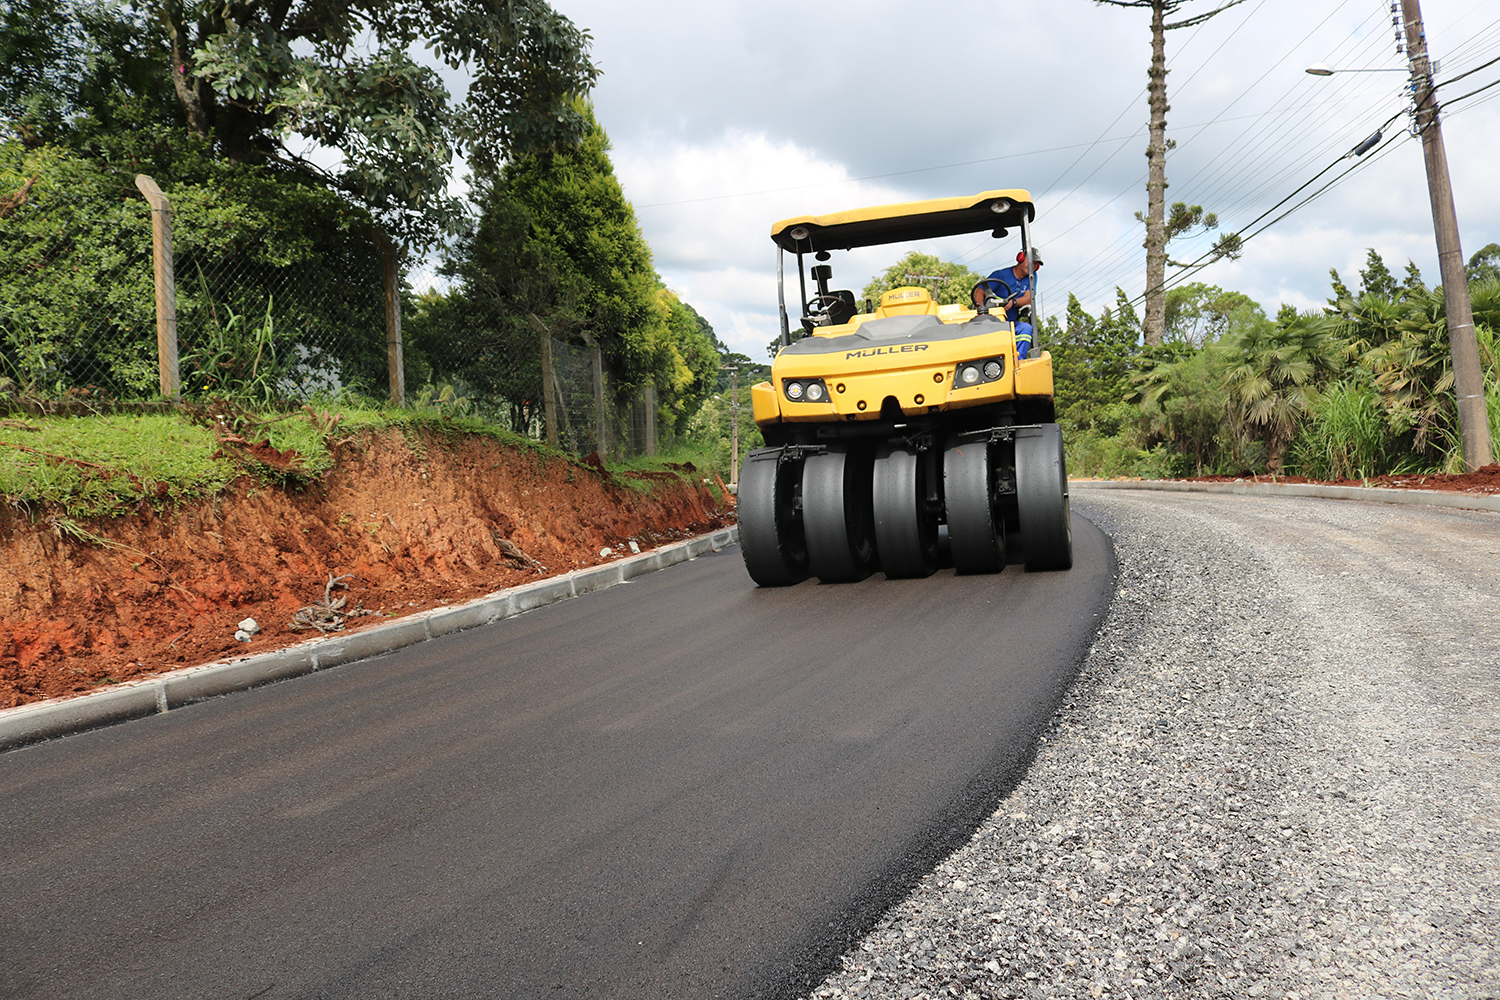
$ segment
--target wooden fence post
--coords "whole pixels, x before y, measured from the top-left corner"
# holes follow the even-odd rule
[[[551,334],[534,316],[532,318],[540,330],[541,342],[542,390],[546,443],[552,447],[556,447],[559,441],[557,412],[551,343]]]
[[[372,227],[371,233],[383,259],[382,276],[384,296],[390,400],[393,406],[404,406],[404,363],[400,305],[401,276],[400,271],[400,253],[398,249],[385,233],[377,228]]]
[[[654,383],[649,383],[645,386],[644,397],[646,410],[645,415],[645,448],[647,456],[654,456],[658,448],[656,418],[656,388]]]
[[[180,402],[181,396],[178,353],[175,288],[169,202],[152,177],[142,174],[135,177],[136,185],[151,206],[153,241],[153,260],[160,389],[162,396],[173,402]]]

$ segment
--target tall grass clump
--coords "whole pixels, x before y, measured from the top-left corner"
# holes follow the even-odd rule
[[[1297,451],[1297,464],[1304,475],[1319,479],[1360,479],[1389,472],[1390,460],[1386,419],[1380,398],[1369,386],[1346,380],[1336,383],[1319,395],[1312,407],[1311,419],[1305,427]]]

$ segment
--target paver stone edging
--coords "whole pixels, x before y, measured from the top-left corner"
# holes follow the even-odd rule
[[[329,635],[278,650],[178,670],[70,699],[59,699],[0,710],[0,752],[52,738],[160,713],[202,700],[383,654],[443,635],[477,627],[553,603],[601,590],[732,545],[738,540],[738,525],[598,566],[500,591],[461,604],[415,613],[392,622],[353,633]]]

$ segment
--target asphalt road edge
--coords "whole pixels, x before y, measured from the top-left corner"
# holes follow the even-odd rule
[[[441,636],[496,622],[537,608],[608,588],[724,548],[738,541],[738,526],[734,526],[601,565],[499,591],[459,604],[419,612],[379,626],[348,634],[332,634],[274,651],[189,667],[68,699],[56,699],[0,710],[0,752],[66,735],[154,715],[200,701],[376,656]]]
[[[1070,490],[1085,489],[1123,489],[1177,492],[1193,492],[1351,500],[1475,510],[1500,511],[1500,495],[1470,494],[1452,491],[1358,487],[1289,483],[1257,483],[1245,482],[1211,483],[1170,480],[1107,480],[1069,479]]]

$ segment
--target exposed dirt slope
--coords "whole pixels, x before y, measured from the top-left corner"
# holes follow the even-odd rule
[[[330,590],[340,616],[347,630],[630,554],[631,540],[643,551],[663,542],[718,528],[733,521],[732,496],[711,490],[696,470],[636,475],[632,485],[595,465],[569,462],[479,438],[389,433],[361,437],[338,446],[336,468],[310,489],[290,493],[245,478],[226,497],[159,516],[152,513],[80,525],[57,518],[37,520],[0,507],[0,708],[87,692],[99,686],[233,655],[278,648],[317,635],[316,629],[292,629],[294,619],[328,622],[332,615],[318,609],[332,576],[348,578]],[[263,630],[247,643],[235,640],[236,623],[254,617]]]

